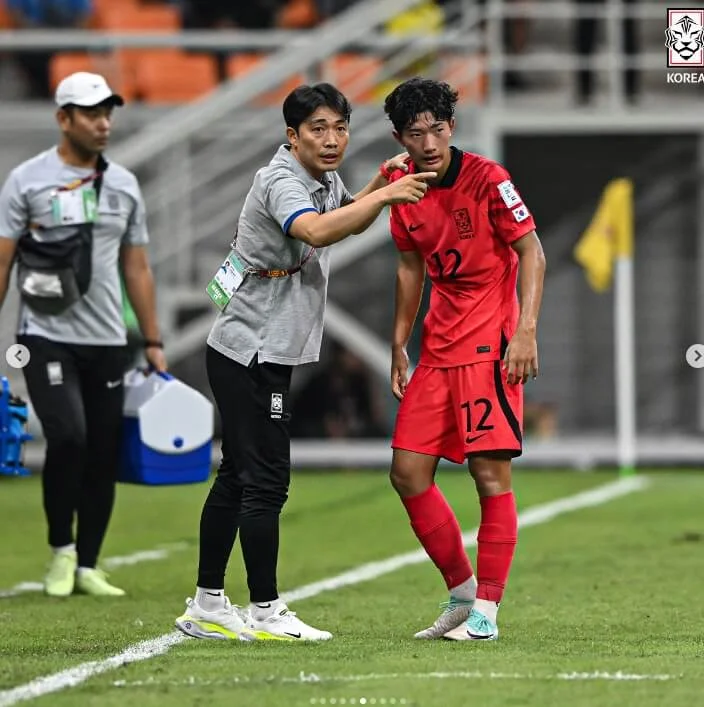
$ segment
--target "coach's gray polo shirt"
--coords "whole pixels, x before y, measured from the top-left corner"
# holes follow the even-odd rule
[[[208,344],[224,355],[247,366],[256,357],[258,362],[269,362],[287,365],[296,365],[318,361],[322,338],[329,269],[329,248],[317,249],[297,274],[279,278],[261,278],[249,275],[217,318],[208,338]],[[335,209],[353,201],[337,172],[326,173],[320,182],[313,178],[291,154],[287,146],[281,146],[269,164],[257,172],[238,221],[236,251],[245,263],[259,269],[286,269],[299,265],[311,246],[286,235],[294,219],[302,213],[315,211],[321,213]]]
[[[92,276],[90,287],[82,298],[60,315],[48,315],[36,313],[23,303],[20,307],[18,333],[41,336],[57,342],[93,345],[124,345],[126,341],[119,270],[119,253],[121,244],[143,245],[148,242],[144,205],[136,177],[126,169],[111,161],[104,175],[98,207],[98,218],[93,231]],[[41,226],[41,238],[60,240],[73,232],[71,228],[54,225],[50,200],[53,191],[92,174],[94,170],[70,166],[62,161],[55,147],[21,164],[11,172],[0,194],[0,237],[17,239],[33,224]]]

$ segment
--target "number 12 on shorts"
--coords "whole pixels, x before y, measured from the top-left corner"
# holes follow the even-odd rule
[[[465,401],[459,406],[463,409],[465,416],[467,436],[465,442],[469,444],[483,436],[485,433],[494,429],[494,424],[487,424],[493,408],[491,400],[484,398],[479,398],[473,401]],[[473,424],[476,420],[476,426]]]

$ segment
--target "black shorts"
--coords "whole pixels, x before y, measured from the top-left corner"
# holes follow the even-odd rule
[[[233,475],[239,485],[264,492],[281,492],[288,489],[290,478],[290,423],[289,394],[292,366],[253,362],[247,367],[227,357],[208,346],[206,354],[206,364],[209,381],[222,422],[223,459],[218,473]]]

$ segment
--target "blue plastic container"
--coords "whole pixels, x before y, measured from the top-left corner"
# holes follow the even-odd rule
[[[134,370],[125,375],[125,401],[124,405],[122,455],[118,480],[122,482],[149,485],[176,485],[205,482],[210,475],[214,421],[214,408],[207,398],[169,374]]]

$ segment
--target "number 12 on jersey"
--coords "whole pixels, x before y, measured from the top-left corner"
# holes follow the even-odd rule
[[[438,252],[433,253],[431,257],[433,259],[438,272],[438,279],[443,280],[456,278],[459,269],[462,261],[461,254],[457,249],[452,248],[447,250],[442,254]]]

